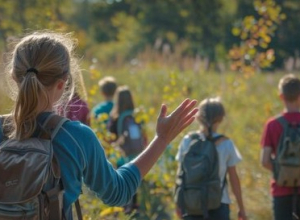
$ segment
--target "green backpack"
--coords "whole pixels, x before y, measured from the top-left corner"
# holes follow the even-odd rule
[[[178,208],[181,210],[182,215],[204,216],[206,219],[208,216],[208,211],[219,207],[221,203],[222,193],[225,183],[225,179],[224,182],[223,187],[221,187],[221,181],[219,177],[219,161],[216,147],[216,143],[225,137],[221,135],[211,139],[207,138],[203,141],[199,135],[200,134],[195,133],[190,135],[191,141],[188,147],[188,151],[183,155],[183,159],[180,164],[177,172],[175,192],[174,198]]]
[[[291,124],[282,116],[278,116],[277,120],[281,125],[283,129],[283,132],[280,138],[279,145],[278,143],[277,149],[276,156],[273,162],[273,170],[274,178],[278,186],[295,187],[300,187],[300,124]]]

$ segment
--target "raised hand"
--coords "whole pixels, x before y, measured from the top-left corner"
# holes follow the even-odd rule
[[[179,133],[193,122],[195,118],[195,114],[197,113],[198,109],[194,108],[197,102],[196,100],[185,99],[171,114],[167,115],[167,109],[166,105],[162,105],[160,113],[157,120],[156,131],[157,136],[168,143],[172,141]]]
[[[196,114],[198,110],[194,108],[197,102],[196,100],[185,99],[171,114],[167,115],[167,107],[163,104],[160,113],[157,120],[156,135],[149,145],[137,158],[132,161],[138,168],[142,177],[147,174],[152,167],[163,152],[168,144],[185,128],[193,122],[195,118],[195,114]]]

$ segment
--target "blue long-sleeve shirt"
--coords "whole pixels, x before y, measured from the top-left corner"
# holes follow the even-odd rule
[[[140,183],[141,179],[140,173],[137,167],[133,164],[129,163],[115,170],[111,163],[107,159],[105,155],[104,150],[93,131],[87,126],[77,121],[67,121],[62,126],[53,140],[53,148],[60,164],[62,180],[65,189],[64,200],[64,209],[66,213],[70,212],[72,203],[76,201],[80,194],[83,183],[91,190],[105,203],[112,206],[118,206],[125,205],[131,198],[135,194],[136,190]],[[42,117],[39,118],[39,123],[45,120],[47,114],[42,114]]]
[[[127,203],[135,192],[140,182],[140,174],[138,168],[132,164],[128,164],[115,170],[105,156],[104,151],[96,136],[90,128],[78,122],[69,121],[64,124],[56,136],[53,141],[54,151],[57,156],[60,163],[62,175],[62,179],[65,189],[65,207],[69,207],[78,197],[81,191],[81,186],[82,180],[91,190],[95,192],[98,197],[102,199],[104,203],[111,205],[123,205]]]

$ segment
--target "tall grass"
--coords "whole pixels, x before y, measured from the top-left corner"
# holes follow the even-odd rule
[[[148,136],[153,138],[156,119],[161,103],[167,103],[171,110],[186,97],[193,98],[199,100],[212,96],[221,96],[227,112],[226,120],[221,125],[220,132],[231,138],[243,156],[243,160],[238,166],[238,172],[241,182],[244,201],[249,220],[262,220],[271,219],[271,198],[269,192],[269,179],[271,175],[261,167],[259,162],[260,148],[260,140],[264,124],[267,118],[280,112],[282,107],[277,94],[277,83],[283,73],[271,74],[257,74],[250,76],[228,72],[218,73],[205,71],[206,62],[200,59],[185,58],[178,55],[161,54],[149,49],[145,54],[140,54],[136,59],[113,66],[108,66],[96,61],[92,62],[92,57],[87,56],[82,62],[84,80],[89,95],[88,101],[91,108],[102,99],[97,87],[97,81],[101,78],[108,75],[114,76],[120,85],[125,84],[129,86],[133,92],[136,106],[143,106],[149,118],[148,129]],[[146,184],[139,189],[142,193],[141,199],[142,209],[141,219],[176,219],[175,208],[172,198],[172,193],[177,165],[174,159],[179,142],[185,133],[198,127],[196,122],[175,139],[157,164],[146,177]],[[123,214],[116,217],[114,209],[104,215],[103,211],[108,209],[88,193],[80,198],[87,219],[98,219],[102,211],[101,219],[126,219]],[[0,113],[6,113],[13,104],[5,94],[6,90],[1,89],[0,94]],[[233,196],[231,196],[233,201],[231,208],[232,214],[232,219],[236,219],[237,205]],[[0,87],[4,88],[3,77],[0,82]]]
[[[187,68],[181,71],[176,62],[174,66],[163,62],[152,62],[142,63],[138,66],[126,65],[120,68],[107,68],[103,69],[99,65],[97,70],[99,74],[99,78],[106,75],[111,75],[117,78],[119,84],[128,84],[133,91],[135,100],[137,105],[143,105],[146,110],[154,109],[155,114],[151,115],[151,120],[149,124],[149,136],[153,136],[154,132],[155,117],[159,110],[161,102],[164,102],[170,105],[171,109],[185,97],[195,98],[199,101],[207,97],[214,96],[221,96],[227,111],[227,115],[225,120],[221,126],[220,131],[232,139],[243,156],[243,160],[237,167],[242,186],[244,201],[249,219],[258,220],[271,219],[271,199],[269,185],[270,173],[262,168],[259,161],[260,151],[260,141],[265,121],[270,117],[277,114],[281,111],[282,107],[278,98],[277,85],[279,78],[283,76],[283,73],[256,74],[252,76],[245,76],[241,74],[228,72],[224,73],[206,72],[200,69],[196,71],[192,68]],[[174,185],[175,174],[177,165],[175,161],[169,160],[175,156],[180,139],[183,135],[182,133],[172,144],[170,149],[165,153],[158,164],[146,178],[147,181],[156,182],[158,191],[153,190],[152,198],[159,194],[163,198],[162,203],[167,205],[165,208],[173,220],[177,218],[174,214],[174,205],[172,202],[172,189]],[[233,203],[231,207],[231,211],[232,219],[235,219],[238,211],[235,199],[231,194]],[[100,96],[96,95],[90,98],[90,103],[101,100]],[[184,133],[198,128],[196,122],[190,127]],[[147,208],[150,209],[151,203],[151,195],[148,199],[150,204]]]

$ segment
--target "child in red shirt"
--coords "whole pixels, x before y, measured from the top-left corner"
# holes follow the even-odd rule
[[[289,123],[294,124],[300,124],[300,79],[292,74],[290,74],[285,76],[280,80],[279,85],[280,98],[282,101],[284,106],[284,110],[281,114],[285,120]],[[262,149],[261,160],[263,167],[273,172],[273,166],[272,159],[276,158],[277,149],[283,129],[279,121],[277,120],[278,116],[277,117],[273,117],[268,120],[265,126],[261,142]],[[288,187],[278,186],[275,180],[272,178],[271,185],[271,192],[273,199],[273,211],[275,220],[293,220],[293,201],[294,187]],[[297,211],[297,215],[300,216],[300,197],[298,192],[297,205],[296,203]]]

